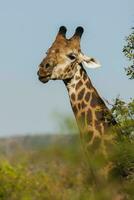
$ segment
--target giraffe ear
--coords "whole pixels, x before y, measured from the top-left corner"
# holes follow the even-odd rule
[[[101,67],[101,65],[99,61],[94,58],[83,55],[82,56],[82,63],[85,67],[95,69],[93,68],[97,68]]]

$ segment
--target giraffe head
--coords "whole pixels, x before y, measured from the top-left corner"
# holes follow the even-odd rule
[[[97,60],[91,57],[85,56],[81,51],[80,44],[80,40],[84,30],[82,27],[77,27],[73,36],[69,39],[66,38],[66,31],[67,31],[66,27],[62,26],[61,26],[54,42],[50,48],[48,50],[46,54],[46,57],[44,58],[39,66],[38,75],[39,76],[39,80],[44,83],[48,82],[50,80],[62,80],[71,79],[74,75],[76,73],[77,69],[78,66],[82,67],[83,64],[87,67],[92,68],[98,67],[100,66]]]

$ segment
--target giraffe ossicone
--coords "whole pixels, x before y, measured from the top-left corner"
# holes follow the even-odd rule
[[[63,80],[64,83],[68,91],[69,96],[72,108],[73,111],[82,136],[89,135],[87,143],[89,144],[94,143],[95,140],[98,139],[103,141],[105,133],[106,133],[108,128],[112,126],[112,124],[116,123],[113,118],[109,110],[100,96],[97,91],[92,84],[90,79],[85,71],[84,66],[90,68],[95,68],[100,67],[100,64],[95,58],[89,57],[83,54],[80,47],[80,43],[81,37],[84,31],[83,27],[77,27],[74,34],[71,38],[67,39],[66,36],[67,29],[63,25],[59,30],[55,40],[50,48],[48,49],[46,57],[43,59],[39,66],[38,75],[40,81],[44,83],[48,82],[50,80]],[[108,114],[110,117],[106,117]]]

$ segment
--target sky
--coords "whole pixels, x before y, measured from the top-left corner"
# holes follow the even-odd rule
[[[62,81],[50,81],[45,85],[38,81],[37,74],[38,67],[47,50],[51,45],[54,40],[58,30],[61,25],[67,26],[68,31],[66,36],[71,37],[77,26],[83,26],[85,30],[81,42],[81,47],[83,52],[98,59],[102,66],[100,69],[93,70],[87,68],[87,72],[99,94],[110,102],[119,95],[124,101],[129,101],[130,97],[134,97],[133,82],[125,76],[124,68],[128,63],[122,52],[123,45],[125,44],[125,38],[131,31],[131,27],[134,26],[134,0],[84,0],[80,1],[76,0],[55,0],[57,1],[49,0],[11,0],[0,0],[0,137],[6,136],[41,133],[56,133],[58,130],[58,122],[54,115],[55,112],[67,115],[73,116],[67,92],[65,87]]]

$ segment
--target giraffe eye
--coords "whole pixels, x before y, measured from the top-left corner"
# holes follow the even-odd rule
[[[76,57],[77,56],[73,54],[69,54],[68,57],[72,60],[74,60]]]

